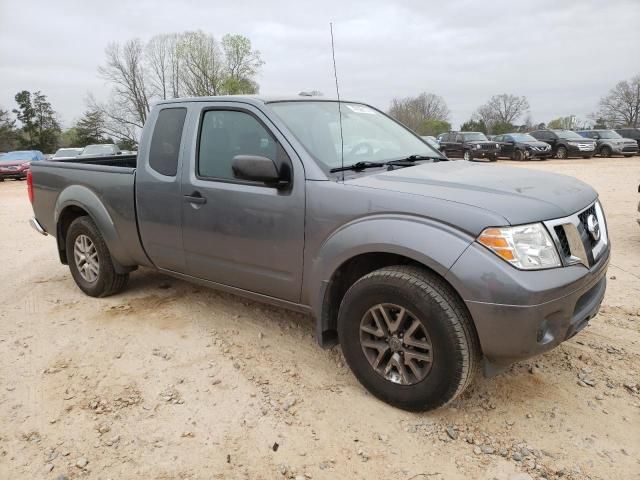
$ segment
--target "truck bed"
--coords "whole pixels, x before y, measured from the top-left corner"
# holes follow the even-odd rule
[[[49,234],[56,236],[58,219],[65,209],[81,207],[89,213],[102,230],[112,255],[121,265],[145,265],[148,261],[139,240],[135,202],[135,191],[136,155],[108,156],[77,158],[54,161],[43,161],[35,162],[31,165],[34,196],[33,207],[36,218]]]
[[[89,165],[94,165],[118,167],[131,168],[136,168],[137,164],[137,155],[110,155],[108,156],[78,157],[53,161],[55,163],[76,165],[80,164]]]

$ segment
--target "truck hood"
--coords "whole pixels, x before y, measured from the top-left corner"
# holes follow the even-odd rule
[[[428,163],[400,169],[354,178],[345,182],[354,186],[388,190],[408,194],[434,198],[469,205],[470,215],[474,215],[471,207],[487,210],[504,217],[511,225],[523,224],[565,217],[587,207],[597,198],[597,193],[592,187],[573,177],[521,168],[495,165],[486,165],[463,161],[445,161],[447,162]]]

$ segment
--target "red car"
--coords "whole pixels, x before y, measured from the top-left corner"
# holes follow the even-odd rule
[[[37,161],[44,160],[44,156],[41,151],[33,150],[27,151],[15,151],[4,154],[0,158],[0,182],[7,178],[12,178],[18,180],[26,178],[26,176],[32,161]]]

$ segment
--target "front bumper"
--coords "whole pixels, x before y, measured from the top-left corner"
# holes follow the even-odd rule
[[[540,150],[528,149],[526,154],[527,158],[547,158],[552,156],[553,154],[551,150],[552,149],[544,150]]]
[[[593,156],[596,152],[595,145],[581,146],[568,144],[568,156]]]
[[[488,149],[471,149],[470,152],[473,158],[492,158],[496,157],[499,153],[499,150],[495,149],[490,150]]]
[[[447,277],[464,299],[476,327],[485,360],[485,375],[498,373],[512,363],[538,355],[551,349],[579,332],[597,313],[604,297],[606,286],[606,275],[610,254],[610,247],[590,269],[579,265],[536,271],[520,271],[496,258],[494,254],[474,243],[465,252],[453,267]]]
[[[612,153],[616,154],[627,155],[632,155],[638,153],[638,147],[637,145],[633,145],[627,144],[629,145],[617,145],[612,147]]]
[[[5,179],[21,179],[26,178],[27,172],[29,170],[15,171],[7,171],[9,170],[1,171],[0,169],[0,178]]]

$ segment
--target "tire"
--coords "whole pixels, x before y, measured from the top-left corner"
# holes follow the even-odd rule
[[[624,154],[624,157],[627,158],[632,157],[632,155],[630,154]]]
[[[611,157],[612,153],[612,149],[606,145],[602,147],[601,148],[599,153],[600,157],[607,158]]]
[[[342,350],[348,364],[360,383],[377,398],[399,408],[412,411],[430,410],[446,405],[464,391],[476,375],[480,359],[480,349],[476,333],[469,314],[464,304],[445,281],[425,269],[411,266],[392,266],[377,270],[356,281],[346,293],[340,307],[338,318],[338,332]],[[394,334],[386,322],[376,323],[372,311],[376,310],[378,319],[382,318],[381,308],[386,308],[389,319],[402,308],[406,309],[401,323]],[[405,375],[399,369],[384,371],[382,365],[388,366],[394,362],[404,365]],[[416,354],[430,352],[432,362],[417,359]],[[378,342],[376,348],[363,346],[363,342],[369,342],[373,339]],[[372,335],[370,322],[383,325]],[[415,343],[415,348],[406,344],[408,335]],[[382,359],[377,371],[374,363],[377,358]],[[417,366],[420,376],[409,364]],[[429,344],[429,348],[421,348],[422,344]],[[406,361],[410,353],[414,357]],[[403,330],[406,336],[400,337]],[[418,326],[413,328],[417,320]]]
[[[520,161],[524,160],[524,156],[522,151],[520,150],[515,150],[514,155],[514,160],[519,161]]]
[[[472,161],[473,159],[473,157],[470,151],[468,150],[464,150],[463,155],[463,159],[467,161]]]
[[[86,294],[93,297],[105,297],[116,293],[124,289],[128,281],[129,274],[120,274],[116,272],[109,251],[99,230],[91,218],[83,215],[72,222],[67,232],[65,244],[69,268],[74,279],[79,288]],[[97,267],[90,261],[85,258],[93,258],[93,262],[97,262]]]
[[[493,155],[489,157],[489,161],[492,162],[496,162],[498,158],[497,155]]]
[[[568,152],[565,146],[559,146],[556,152],[556,158],[561,159],[566,159],[568,156]]]
[[[581,158],[586,159],[590,159],[593,157],[591,156],[584,156]]]

